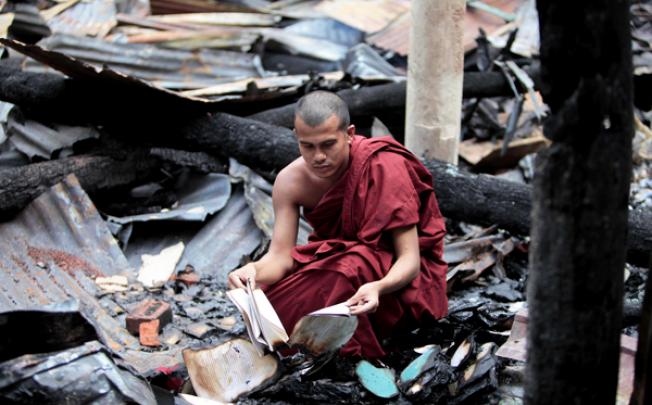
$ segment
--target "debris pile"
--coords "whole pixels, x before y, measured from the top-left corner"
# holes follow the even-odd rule
[[[100,396],[109,402],[155,403],[163,398],[192,403],[204,398],[243,403],[270,402],[377,403],[380,398],[417,403],[484,403],[522,398],[523,359],[505,353],[520,336],[526,295],[530,191],[536,152],[549,145],[542,132],[547,109],[538,92],[538,20],[533,0],[469,1],[465,21],[465,80],[459,169],[429,161],[442,211],[449,219],[445,255],[448,264],[449,316],[415,331],[399,331],[385,343],[392,352],[380,362],[332,357],[341,343],[307,325],[304,334],[293,336],[296,346],[327,348],[283,356],[260,356],[242,336],[246,331],[238,312],[225,295],[227,273],[266,251],[274,224],[270,185],[279,169],[299,155],[292,134],[294,101],[315,88],[336,91],[350,104],[353,121],[362,135],[403,137],[410,2],[405,0],[266,1],[114,0],[17,2],[0,0],[0,150],[0,232],[7,254],[0,258],[0,361],[0,397],[16,402],[66,396],[82,402]],[[632,5],[636,106],[629,249],[633,259],[649,252],[652,232],[652,102],[649,98],[652,5],[640,2]],[[647,271],[627,265],[624,333],[636,337]],[[301,221],[298,243],[305,242],[311,229]],[[50,306],[69,300],[77,302],[66,307]]]

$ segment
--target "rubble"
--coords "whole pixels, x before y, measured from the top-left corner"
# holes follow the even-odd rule
[[[438,323],[389,338],[392,349],[382,367],[338,359],[335,351],[355,330],[354,318],[333,318],[331,327],[311,324],[291,341],[313,355],[308,368],[287,357],[253,370],[260,359],[240,340],[224,341],[244,334],[244,325],[224,295],[226,274],[265,250],[273,226],[270,179],[298,154],[292,132],[294,102],[307,91],[324,88],[338,92],[350,105],[352,117],[362,133],[371,134],[379,121],[396,139],[403,139],[410,3],[401,0],[379,1],[362,8],[354,1],[264,1],[196,2],[188,0],[155,0],[145,1],[40,2],[38,6],[6,3],[0,18],[3,59],[0,64],[0,97],[17,105],[2,105],[0,136],[0,239],[9,243],[0,264],[5,279],[0,288],[0,316],[8,325],[41,323],[50,315],[17,309],[75,298],[82,304],[79,312],[56,315],[69,334],[51,334],[37,350],[30,346],[2,356],[3,364],[16,378],[0,381],[0,398],[20,401],[26,389],[47,400],[68,380],[80,399],[102,394],[109,401],[154,402],[145,378],[191,404],[212,399],[242,403],[279,402],[378,403],[378,396],[404,402],[483,403],[523,399],[523,336],[528,239],[534,154],[550,143],[541,136],[541,117],[547,112],[539,96],[538,23],[534,1],[470,2],[466,14],[462,162],[459,168],[428,161],[442,212],[449,220],[445,260],[449,262],[449,315]],[[628,246],[632,264],[648,263],[651,240],[652,175],[649,100],[649,4],[632,4],[636,114]],[[624,333],[637,336],[647,271],[629,265],[626,282]],[[172,245],[181,246],[160,277],[138,278],[145,257]],[[153,299],[164,307],[162,318],[135,320],[125,309]],[[26,343],[38,335],[31,327],[0,337]],[[29,372],[23,367],[28,355],[56,368]],[[75,382],[76,369],[92,369],[96,380]],[[50,380],[55,374],[67,377],[52,391],[36,382]],[[182,392],[178,381],[190,378],[197,398]],[[238,367],[237,384],[214,385]],[[196,366],[210,363],[208,380]],[[306,240],[309,229],[303,224],[298,241]],[[498,226],[481,230],[466,223]],[[34,58],[25,60],[15,49]],[[94,325],[80,326],[86,318]],[[358,382],[356,366],[364,377]]]

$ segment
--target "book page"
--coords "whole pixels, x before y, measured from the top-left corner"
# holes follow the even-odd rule
[[[273,351],[276,345],[287,342],[289,338],[276,312],[262,290],[259,289],[253,290],[248,282],[247,286],[252,305],[252,311],[255,319],[270,350]]]
[[[307,315],[314,316],[351,316],[350,309],[345,303],[340,303],[335,305],[323,308],[319,310],[310,313]]]
[[[264,347],[266,343],[254,318],[251,308],[251,301],[246,291],[240,287],[236,289],[228,290],[226,293],[227,297],[231,300],[238,309],[242,315],[250,340],[260,355],[264,355]]]

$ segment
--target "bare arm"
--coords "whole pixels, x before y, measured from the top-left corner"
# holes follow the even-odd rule
[[[362,285],[354,295],[346,302],[351,308],[351,313],[355,315],[375,311],[379,303],[379,296],[399,290],[416,278],[420,270],[420,257],[418,235],[416,225],[407,227],[397,228],[392,231],[393,244],[396,255],[396,259],[389,271],[382,279]]]
[[[229,288],[243,287],[249,277],[255,282],[266,284],[273,284],[283,278],[291,268],[293,264],[293,260],[291,256],[291,250],[295,246],[298,231],[299,213],[299,207],[294,200],[292,175],[287,171],[283,171],[277,176],[272,195],[275,219],[271,243],[268,252],[257,261],[246,265],[230,273],[228,278]]]

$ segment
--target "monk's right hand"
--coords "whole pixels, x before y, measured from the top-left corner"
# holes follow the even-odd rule
[[[248,279],[250,280],[251,286],[253,290],[255,288],[256,268],[252,262],[229,273],[228,278],[228,289],[241,288],[246,288],[246,284]]]

